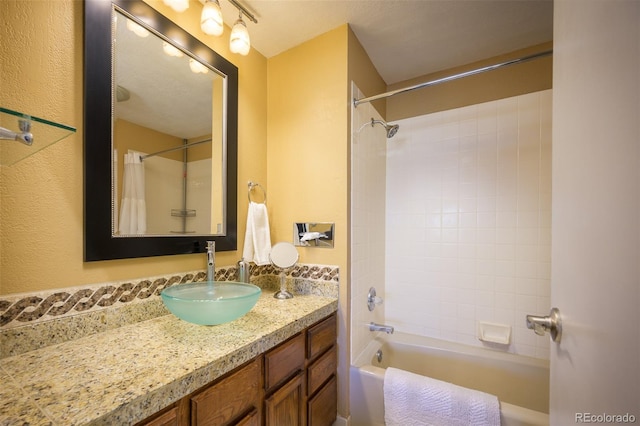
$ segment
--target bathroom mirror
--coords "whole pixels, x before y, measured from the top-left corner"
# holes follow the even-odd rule
[[[112,0],[86,0],[85,8],[85,261],[205,252],[207,240],[214,240],[218,251],[235,250],[237,246],[237,122],[238,71],[235,66],[142,1]]]

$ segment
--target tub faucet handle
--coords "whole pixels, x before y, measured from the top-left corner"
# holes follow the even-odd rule
[[[562,323],[559,311],[557,308],[552,308],[549,316],[544,316],[526,315],[526,325],[528,329],[532,329],[537,335],[543,336],[548,331],[552,340],[553,341],[559,343],[561,338],[562,330]]]
[[[369,311],[373,311],[375,307],[375,306],[380,305],[383,303],[383,299],[379,297],[376,295],[376,291],[374,287],[371,287],[367,296],[367,304]]]

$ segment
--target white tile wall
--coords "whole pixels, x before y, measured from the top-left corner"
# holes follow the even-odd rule
[[[373,312],[369,311],[366,303],[369,287],[375,287],[378,295],[384,297],[385,289],[385,180],[386,158],[386,139],[384,130],[380,125],[370,126],[371,118],[380,119],[380,116],[370,104],[364,104],[353,110],[352,123],[351,164],[351,259],[350,263],[351,307],[351,363],[361,353],[373,336],[367,327],[370,322],[384,322],[384,304],[376,307]],[[362,93],[354,85],[353,96],[357,98],[363,97]]]
[[[352,203],[354,277],[369,279],[380,253],[359,246],[377,244],[376,233],[380,226],[375,215],[386,210],[385,277],[385,322],[402,331],[480,346],[476,336],[477,322],[483,320],[512,326],[512,341],[508,351],[540,358],[549,358],[548,337],[539,337],[525,327],[525,314],[548,314],[550,307],[551,197],[551,90],[526,95],[398,121],[400,132],[387,142],[385,207],[378,206],[378,193],[383,191],[379,179],[384,173],[375,144],[362,143],[364,134],[354,134]],[[359,301],[367,285],[352,280],[352,296]],[[370,119],[362,105],[356,109],[358,126]],[[354,303],[352,310],[355,322],[363,319]],[[358,327],[352,333],[358,336]]]

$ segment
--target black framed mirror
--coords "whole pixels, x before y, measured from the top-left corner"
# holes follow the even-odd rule
[[[206,252],[206,241],[215,240],[217,251],[237,250],[237,136],[238,114],[238,70],[235,66],[151,7],[142,1],[124,0],[85,0],[84,5],[84,232],[84,261],[92,261]],[[118,13],[144,26],[157,36],[170,43],[224,78],[225,95],[216,97],[225,103],[224,113],[220,114],[223,126],[221,155],[224,160],[220,174],[224,183],[221,201],[224,220],[209,232],[199,233],[179,232],[174,235],[168,233],[134,235],[118,233],[117,220],[117,204],[120,196],[116,185],[118,173],[114,153],[114,115],[116,98],[121,95],[114,78],[114,17]]]

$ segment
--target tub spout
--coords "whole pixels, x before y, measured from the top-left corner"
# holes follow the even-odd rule
[[[371,331],[383,331],[387,333],[387,334],[391,334],[394,332],[394,328],[391,326],[381,324],[377,324],[373,322],[372,321],[369,325],[370,332]]]

